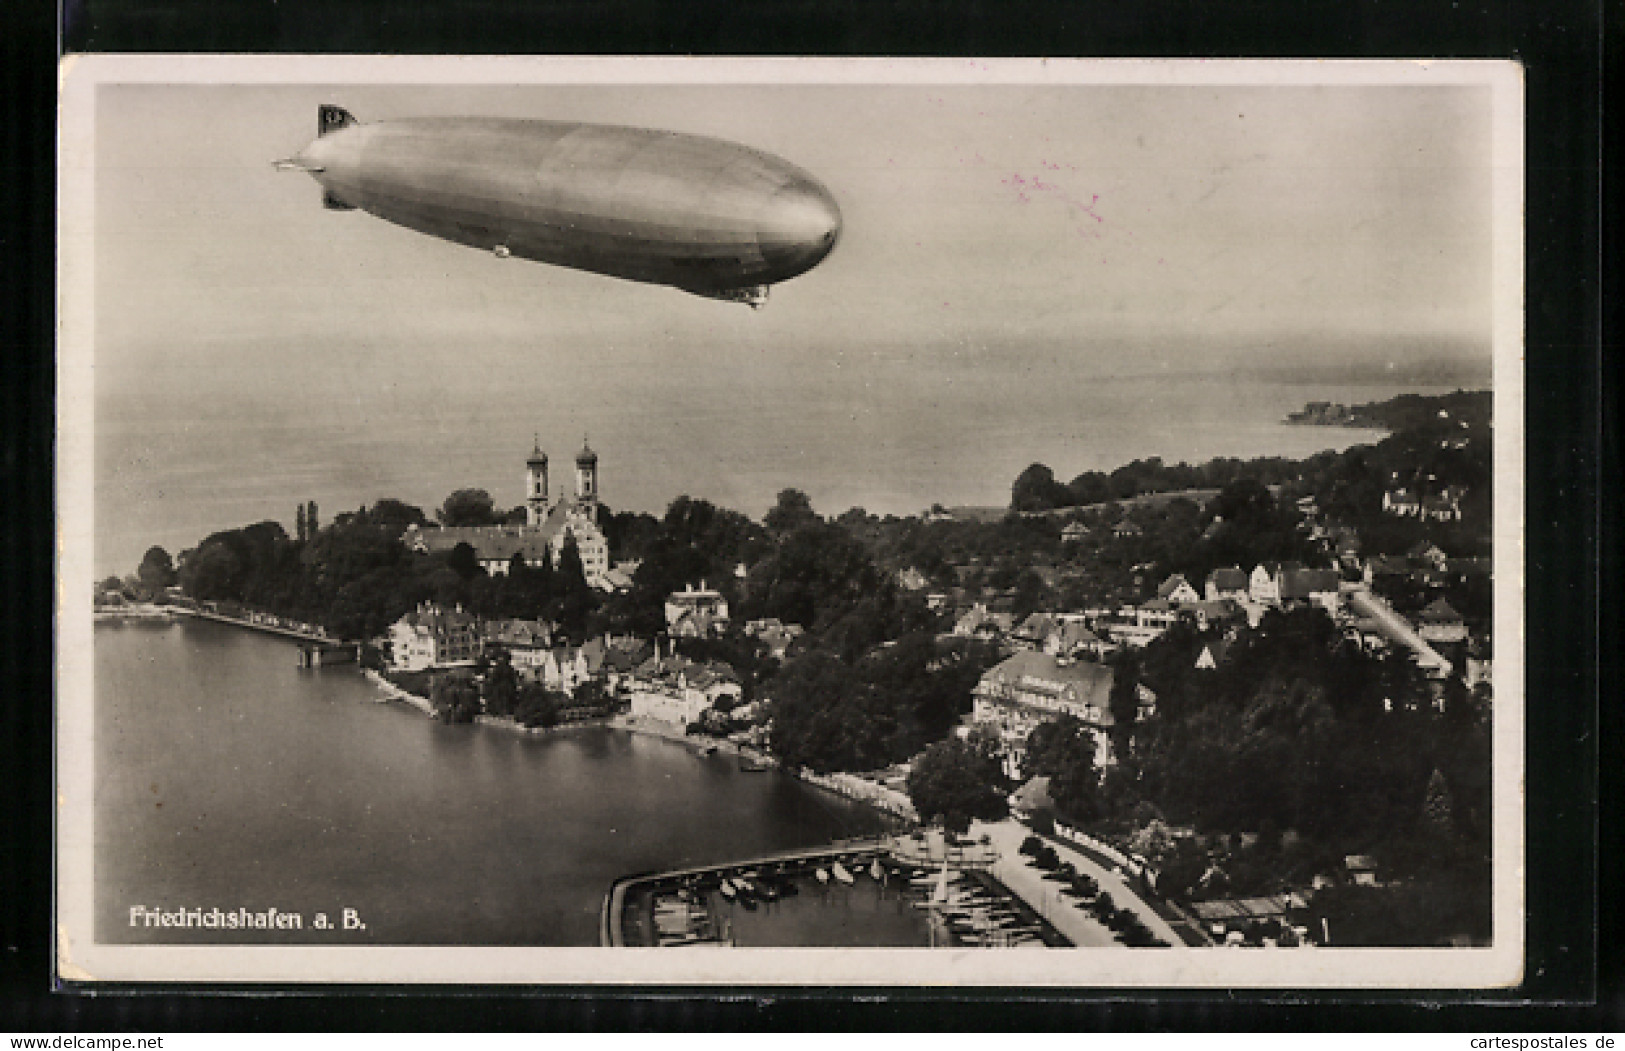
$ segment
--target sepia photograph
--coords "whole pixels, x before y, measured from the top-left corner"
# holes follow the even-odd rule
[[[1491,989],[1517,985],[1524,972],[1523,76],[1514,62],[504,58],[97,55],[65,59],[61,76],[58,377],[57,968],[64,982],[299,982],[1085,988]]]

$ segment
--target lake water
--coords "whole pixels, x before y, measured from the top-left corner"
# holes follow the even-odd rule
[[[457,487],[485,487],[503,508],[522,503],[525,464],[535,434],[551,456],[553,493],[571,492],[571,461],[585,428],[599,457],[600,489],[609,507],[661,514],[672,498],[687,493],[759,518],[783,487],[801,487],[824,515],[859,505],[876,514],[916,514],[932,505],[1005,505],[1015,477],[1032,462],[1046,463],[1063,482],[1086,470],[1108,471],[1140,457],[1196,462],[1219,456],[1300,456],[1382,437],[1370,431],[1283,425],[1282,419],[1312,399],[1357,403],[1455,389],[1406,383],[1268,382],[1235,375],[1106,377],[1067,369],[1065,359],[1017,362],[993,379],[967,366],[923,368],[907,360],[843,359],[752,376],[747,396],[700,369],[615,377],[613,390],[539,400],[533,388],[496,386],[471,402],[448,397],[428,405],[393,402],[370,387],[314,385],[292,401],[261,404],[248,391],[236,402],[199,401],[182,382],[135,390],[111,386],[97,391],[94,500],[96,576],[131,573],[149,546],[159,543],[174,556],[214,531],[274,518],[292,532],[295,506],[315,499],[323,519],[389,495],[432,510]],[[568,421],[555,408],[560,398],[572,406]]]
[[[442,725],[401,704],[377,702],[377,692],[354,667],[300,670],[291,644],[225,625],[185,622],[167,626],[99,626],[95,636],[95,872],[97,941],[552,946],[597,945],[600,905],[612,879],[630,873],[729,861],[880,830],[871,812],[777,773],[742,773],[730,757],[701,757],[679,744],[604,728],[580,728],[532,738],[486,727]],[[129,910],[133,907],[302,912],[304,931],[228,932],[130,927]],[[317,911],[337,919],[352,908],[366,929],[323,933],[307,928]]]

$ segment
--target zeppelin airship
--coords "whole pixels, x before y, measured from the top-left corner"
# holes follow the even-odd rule
[[[841,233],[841,213],[831,193],[811,175],[781,158],[729,141],[673,132],[594,124],[495,118],[420,118],[361,123],[339,106],[322,105],[318,115],[318,137],[296,156],[276,163],[279,168],[307,171],[322,185],[324,206],[337,210],[358,209],[413,230],[493,253],[672,287],[697,295],[761,306],[770,286],[805,273],[831,253]]]

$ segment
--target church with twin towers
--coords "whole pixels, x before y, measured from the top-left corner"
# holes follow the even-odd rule
[[[529,566],[558,565],[567,541],[573,538],[589,585],[602,590],[613,590],[617,583],[610,571],[608,543],[598,523],[599,507],[598,456],[585,441],[575,457],[574,495],[551,496],[549,485],[549,458],[536,441],[525,465],[525,524],[516,525],[410,528],[402,539],[410,548],[427,553],[449,552],[465,542],[472,548],[479,563],[490,575],[506,575],[515,556],[522,556]]]

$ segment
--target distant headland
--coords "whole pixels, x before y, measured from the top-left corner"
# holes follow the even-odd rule
[[[1451,394],[1431,397],[1413,394],[1401,395],[1385,401],[1350,406],[1330,401],[1311,401],[1301,410],[1287,414],[1284,422],[1294,425],[1347,427],[1394,432],[1423,426],[1434,418],[1456,419],[1471,427],[1489,423],[1493,394],[1487,390],[1458,390]]]

